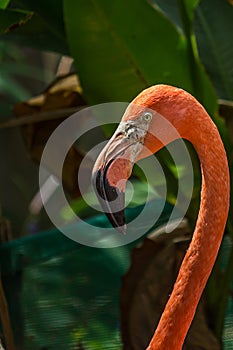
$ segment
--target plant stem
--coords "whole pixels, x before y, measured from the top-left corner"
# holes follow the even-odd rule
[[[182,21],[184,34],[187,42],[187,50],[189,58],[190,69],[193,86],[194,93],[196,97],[199,101],[202,101],[203,94],[202,91],[202,84],[200,83],[199,74],[199,70],[197,64],[197,48],[194,35],[192,23],[188,15],[184,0],[177,0],[181,18]]]

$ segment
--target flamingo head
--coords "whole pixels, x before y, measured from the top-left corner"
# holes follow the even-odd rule
[[[126,183],[131,174],[134,163],[138,160],[147,156],[161,147],[161,143],[155,139],[152,140],[149,131],[153,123],[154,114],[152,110],[137,106],[135,108],[129,106],[114,134],[102,151],[98,157],[94,166],[92,176],[92,180],[94,188],[100,203],[112,226],[125,235],[126,229],[126,222],[124,212]],[[153,144],[153,149],[149,146]]]
[[[112,137],[99,155],[93,169],[93,186],[102,207],[114,228],[124,234],[126,230],[126,224],[124,212],[124,203],[126,183],[131,174],[134,163],[143,158],[155,153],[165,145],[178,138],[177,129],[181,130],[183,128],[182,107],[178,100],[184,101],[184,97],[188,99],[183,90],[163,85],[157,85],[142,91],[127,108],[119,125]],[[182,118],[174,118],[175,109],[179,109],[179,114]],[[177,108],[174,101],[178,101]],[[173,124],[173,128],[168,126]]]

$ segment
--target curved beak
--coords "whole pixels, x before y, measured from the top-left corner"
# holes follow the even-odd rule
[[[123,132],[116,132],[107,144],[100,154],[94,166],[92,177],[92,182],[97,196],[102,207],[113,227],[118,231],[124,234],[126,233],[126,221],[124,212],[125,202],[125,192],[127,179],[130,177],[135,159],[141,149],[142,145],[139,141],[133,141],[125,136]]]

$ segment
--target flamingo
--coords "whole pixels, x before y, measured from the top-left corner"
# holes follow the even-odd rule
[[[97,159],[93,169],[93,183],[101,204],[113,226],[120,232],[125,233],[126,229],[126,223],[122,204],[124,199],[125,185],[132,171],[133,164],[138,160],[158,151],[165,146],[179,137],[190,141],[193,145],[200,160],[202,176],[201,198],[199,212],[192,240],[184,258],[171,294],[163,312],[158,325],[146,350],[181,350],[201,296],[216,259],[224,231],[228,214],[229,204],[229,172],[227,159],[224,147],[217,128],[204,108],[194,97],[184,90],[175,87],[164,85],[155,85],[144,90],[133,100],[126,110],[116,131],[102,151]],[[178,134],[164,128],[163,117],[178,131]]]

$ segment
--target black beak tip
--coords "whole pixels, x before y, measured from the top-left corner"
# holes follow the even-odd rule
[[[101,170],[99,169],[97,170],[92,172],[92,177],[91,179],[92,185],[96,194],[101,196],[102,198],[101,181]]]
[[[92,177],[92,182],[94,189],[99,201],[101,206],[113,227],[119,232],[124,235],[126,234],[126,221],[124,211],[124,192],[120,192],[116,187],[110,185],[107,179],[105,170],[99,169],[97,171],[93,172]]]

